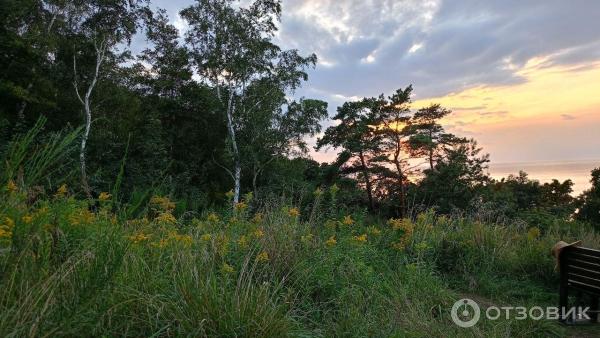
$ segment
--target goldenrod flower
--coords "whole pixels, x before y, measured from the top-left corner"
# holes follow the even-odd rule
[[[160,211],[169,212],[175,209],[175,203],[171,201],[168,197],[157,196],[153,196],[150,200],[150,206],[154,209],[158,211]]]
[[[527,237],[529,240],[533,240],[539,237],[541,232],[540,233],[540,229],[536,227],[533,227],[528,230]]]
[[[95,219],[95,215],[87,209],[81,209],[77,211],[70,215],[69,220],[70,224],[73,225],[80,225],[89,224],[93,223]]]
[[[156,217],[156,221],[160,223],[173,224],[177,222],[176,218],[169,212],[162,212],[164,213],[160,213],[158,217]]]
[[[5,227],[6,227],[10,230],[14,228],[15,224],[15,223],[13,219],[9,217],[5,217],[4,223]]]
[[[22,221],[26,224],[28,224],[32,222],[33,218],[32,216],[26,215],[22,217]]]
[[[12,193],[18,190],[17,186],[13,180],[9,180],[7,186],[7,188],[8,192]]]
[[[207,219],[208,222],[215,223],[219,222],[219,217],[216,213],[212,212],[208,214]]]
[[[353,236],[353,239],[358,242],[363,243],[367,242],[367,234],[361,234],[363,235]]]
[[[350,215],[346,215],[348,216],[345,216],[342,222],[345,225],[350,225],[354,224],[354,221]]]
[[[260,228],[256,229],[253,233],[254,237],[256,238],[260,238],[264,237],[264,231]]]
[[[212,235],[208,233],[207,234],[203,234],[200,238],[202,241],[206,241],[206,242],[211,240],[212,239]]]
[[[12,231],[4,229],[5,228],[0,227],[0,239],[10,239],[12,236]]]
[[[339,191],[339,186],[338,188],[337,184],[333,184],[330,188],[330,192],[333,196],[334,195]]]
[[[239,247],[244,249],[248,247],[248,242],[247,237],[246,235],[243,235],[238,239],[237,243]]]
[[[265,262],[269,261],[269,256],[267,252],[265,251],[263,251],[257,255],[256,260],[258,262]]]
[[[137,244],[141,242],[146,241],[150,239],[150,236],[143,233],[139,233],[134,235],[128,237],[128,238],[132,243]]]
[[[334,236],[330,236],[332,237],[328,237],[330,238],[325,242],[326,246],[331,247],[336,245],[337,243],[337,241]]]
[[[225,273],[232,273],[234,272],[234,268],[230,265],[227,263],[223,263],[222,268],[221,266],[221,271]]]
[[[234,195],[234,194],[233,190],[231,190],[226,193],[225,194],[227,198],[232,199]]]
[[[252,219],[252,222],[255,223],[261,223],[263,221],[264,217],[265,216],[261,213],[256,213]]]
[[[245,210],[249,206],[244,202],[238,202],[240,203],[236,203],[234,207],[237,212],[240,212]]]
[[[111,194],[110,194],[106,192],[101,192],[99,195],[98,199],[101,201],[106,201],[110,199],[112,197]]]
[[[381,234],[381,230],[375,226],[372,226],[368,228],[369,233],[371,233],[373,235],[377,235],[377,236]]]
[[[323,193],[322,189],[319,187],[317,187],[315,191],[313,193],[315,197],[320,197]]]
[[[288,211],[288,215],[291,217],[297,217],[301,214],[300,213],[299,209],[294,207],[295,208],[290,208]]]
[[[68,190],[67,186],[66,184],[62,184],[57,190],[56,194],[55,192],[55,197],[63,197],[67,194]]]

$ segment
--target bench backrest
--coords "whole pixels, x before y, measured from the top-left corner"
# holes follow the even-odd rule
[[[562,250],[560,254],[560,266],[561,280],[567,282],[569,287],[575,288],[585,292],[600,296],[600,250],[571,246]]]

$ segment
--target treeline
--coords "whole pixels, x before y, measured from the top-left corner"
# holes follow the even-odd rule
[[[389,216],[407,216],[422,209],[434,207],[442,214],[483,208],[511,216],[543,217],[576,217],[600,224],[600,170],[593,172],[593,188],[577,199],[571,197],[572,181],[539,184],[523,174],[500,181],[492,180],[486,172],[488,159],[476,142],[447,132],[439,121],[452,112],[436,104],[416,111],[410,106],[411,86],[391,94],[345,103],[336,109],[335,122],[318,141],[317,148],[332,147],[339,149],[336,161],[323,165],[303,156],[308,150],[307,139],[321,133],[322,121],[327,118],[327,102],[308,98],[292,98],[295,90],[307,79],[307,70],[316,65],[317,55],[302,55],[296,50],[283,50],[272,41],[282,12],[280,0],[256,0],[244,8],[230,0],[199,0],[179,13],[189,28],[183,35],[171,24],[164,10],[153,10],[147,0],[84,1],[42,0],[2,0],[0,38],[0,151],[6,152],[11,140],[35,126],[41,115],[48,119],[43,133],[49,137],[60,130],[82,128],[78,146],[70,155],[72,165],[64,167],[37,184],[54,188],[65,180],[83,196],[91,198],[118,185],[121,199],[143,198],[156,189],[173,196],[191,210],[227,204],[226,192],[231,191],[233,203],[239,202],[241,195],[251,192],[257,197],[283,196],[304,202],[316,190],[335,186],[342,190],[335,195],[346,208],[368,209],[373,213]],[[136,56],[128,48],[133,38],[145,37],[148,47]]]

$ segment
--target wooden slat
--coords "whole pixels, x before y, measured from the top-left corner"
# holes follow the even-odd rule
[[[600,258],[600,250],[598,250],[582,247],[571,247],[569,251],[576,253],[584,254],[587,255]]]
[[[600,257],[596,257],[578,253],[572,252],[568,252],[564,254],[561,254],[561,259],[565,259],[568,261],[574,259],[582,261],[596,264],[600,264]]]
[[[569,281],[569,287],[572,288],[578,289],[585,292],[600,296],[600,288],[595,287],[584,283],[583,282],[573,281]]]
[[[600,264],[592,263],[575,259],[571,259],[566,262],[567,269],[573,266],[590,270],[600,272]]]
[[[593,287],[597,287],[600,291],[600,280],[577,274],[572,273],[568,273],[568,278],[569,282],[575,281],[579,282],[584,283]]]
[[[599,269],[590,269],[583,267],[573,265],[569,265],[567,268],[567,272],[570,274],[574,274],[583,276],[595,279],[599,281],[600,283],[600,271],[597,270]]]

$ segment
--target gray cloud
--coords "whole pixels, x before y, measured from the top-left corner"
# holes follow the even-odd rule
[[[567,120],[575,120],[576,118],[575,116],[568,114],[561,114],[562,119]]]

